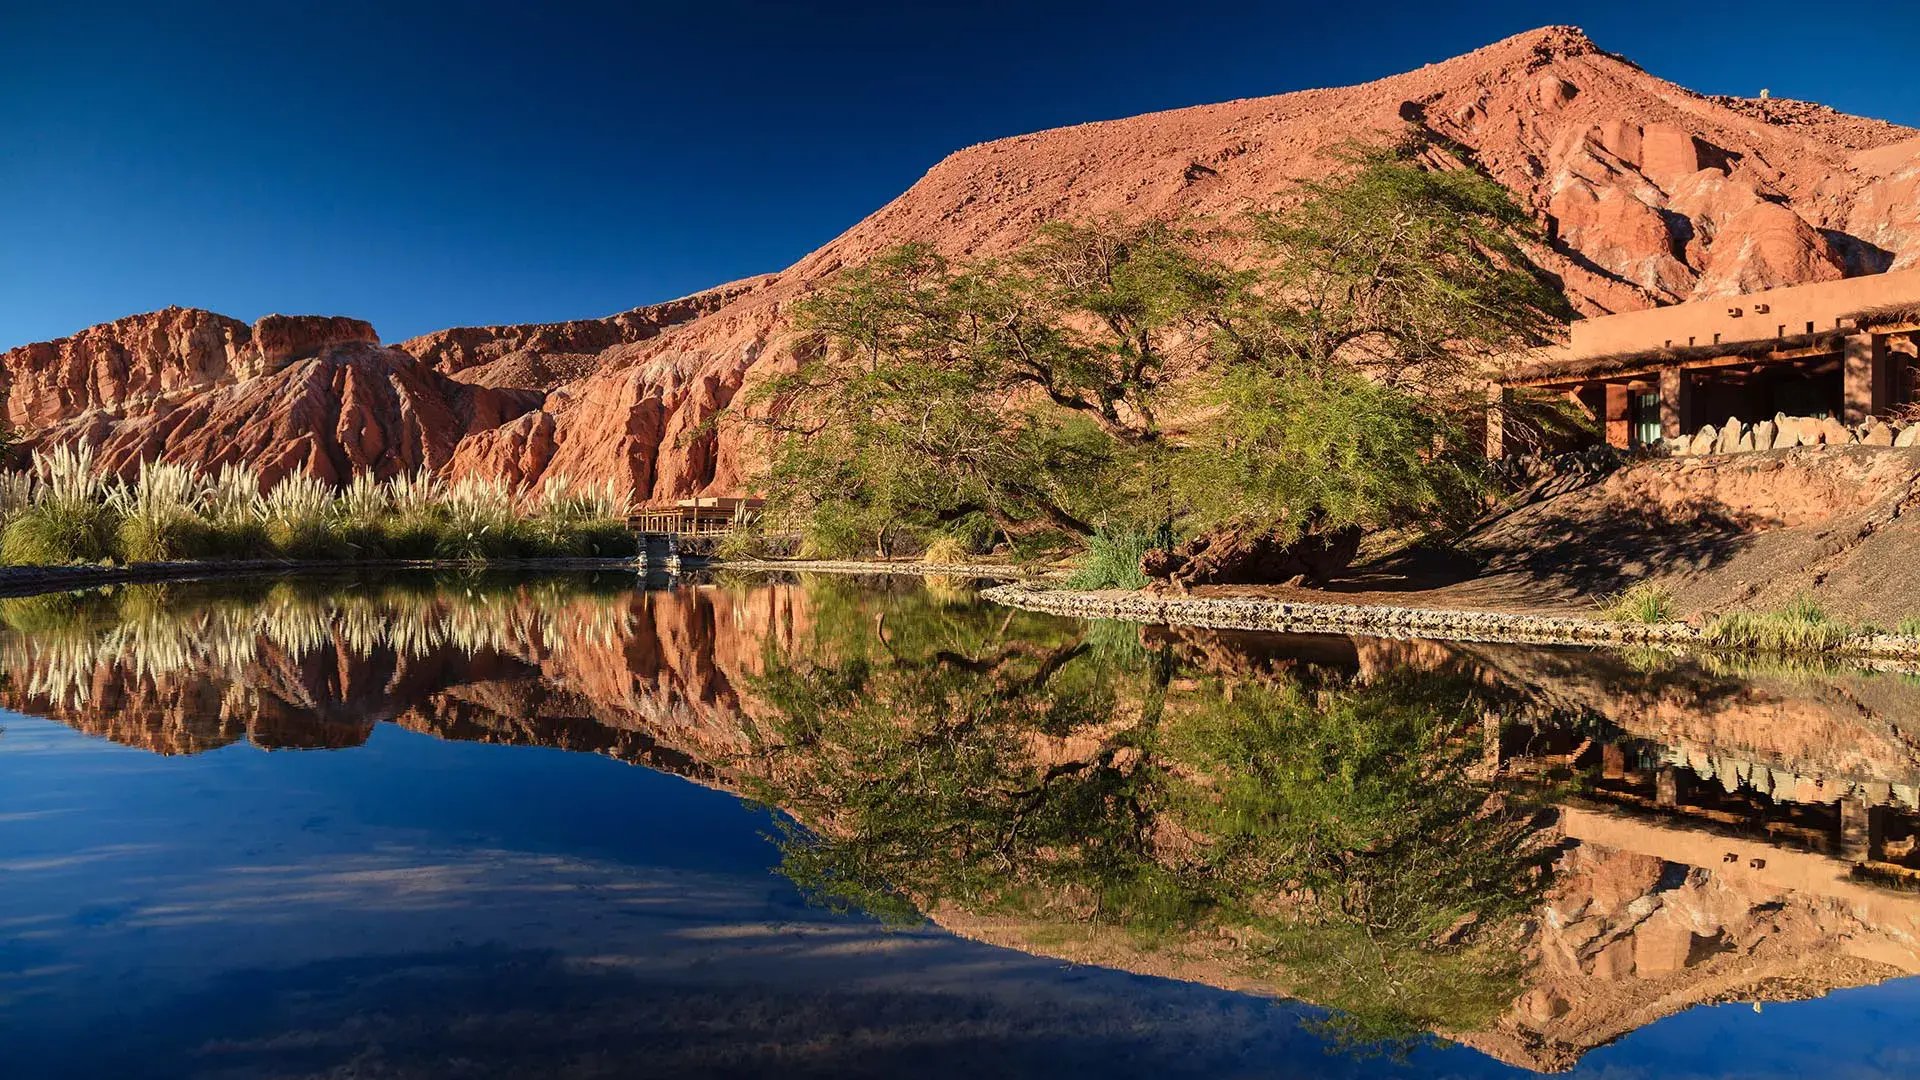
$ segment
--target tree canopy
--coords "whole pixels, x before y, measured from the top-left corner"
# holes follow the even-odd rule
[[[1524,255],[1532,224],[1499,185],[1433,147],[1411,142],[1343,152],[1334,178],[1303,184],[1286,207],[1250,215],[1239,230],[1199,233],[1163,225],[1053,224],[1011,256],[956,263],[919,244],[906,245],[841,274],[797,310],[806,339],[797,368],[762,385],[755,396],[771,437],[764,489],[776,508],[798,517],[823,553],[884,549],[898,536],[953,536],[973,547],[1085,538],[1100,529],[1200,532],[1229,525],[1295,532],[1311,523],[1373,527],[1443,523],[1472,501],[1479,379],[1490,354],[1545,340],[1565,304]]]

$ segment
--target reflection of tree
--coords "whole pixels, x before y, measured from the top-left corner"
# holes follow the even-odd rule
[[[957,910],[1068,930],[1118,930],[1137,949],[1231,942],[1232,966],[1344,1011],[1337,1024],[1365,1039],[1476,1026],[1500,1011],[1520,989],[1513,927],[1544,887],[1548,853],[1538,841],[1537,802],[1476,781],[1484,692],[1470,679],[1400,672],[1368,681],[1314,667],[1238,680],[1178,677],[1169,652],[1130,651],[1057,621],[1023,626],[1002,613],[939,610],[920,623],[912,606],[892,603],[884,619],[832,619],[837,636],[788,657],[771,657],[758,691],[767,708],[755,794],[803,821],[783,838],[784,871],[821,901],[906,920],[922,910]]]
[[[1530,908],[1543,889],[1550,851],[1537,841],[1539,799],[1493,790],[1472,778],[1482,757],[1479,690],[1466,678],[1399,669],[1367,683],[1309,690],[1301,681],[1248,682],[1197,699],[1181,728],[1180,758],[1204,781],[1187,792],[1182,814],[1193,830],[1211,838],[1207,870],[1222,881],[1236,912],[1266,936],[1250,948],[1255,959],[1279,964],[1294,989],[1307,998],[1341,1007],[1354,1033],[1378,1038],[1411,1029],[1470,1028],[1500,1012],[1518,990],[1518,952],[1507,947],[1514,920]],[[1289,901],[1275,906],[1276,889]]]
[[[1137,701],[1123,709],[1106,674],[1085,663],[1088,649],[1057,622],[983,611],[929,609],[909,602],[893,603],[880,621],[824,617],[819,661],[773,658],[755,691],[769,708],[768,775],[757,794],[824,828],[786,837],[784,870],[821,899],[910,918],[915,906],[951,902],[980,910],[1032,906],[1057,889],[1078,888],[1096,911],[1110,911],[1166,873],[1150,856],[1158,768],[1152,764],[1152,709]],[[845,627],[872,626],[864,641],[847,641]]]

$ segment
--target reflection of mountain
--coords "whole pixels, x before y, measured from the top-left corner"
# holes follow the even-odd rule
[[[472,741],[582,749],[677,771],[700,772],[742,750],[737,683],[757,665],[763,644],[790,636],[803,597],[796,591],[504,588],[476,597],[457,589],[371,593],[286,585],[247,604],[199,605],[219,592],[194,586],[174,586],[165,606],[128,615],[114,597],[80,598],[57,629],[0,639],[9,680],[0,685],[0,705],[62,721],[75,729],[162,754],[198,753],[246,739],[264,748],[338,748],[363,744],[376,722]]]
[[[1178,664],[1165,692],[1174,711],[1208,685],[1303,680],[1315,695],[1346,680],[1357,686],[1408,669],[1462,676],[1501,722],[1478,779],[1504,786],[1570,785],[1543,839],[1559,846],[1550,887],[1514,930],[1527,962],[1524,982],[1496,1018],[1450,1035],[1509,1062],[1552,1071],[1644,1024],[1707,1002],[1796,1000],[1920,971],[1920,894],[1886,886],[1919,867],[1914,793],[1920,762],[1905,719],[1920,710],[1920,687],[1894,676],[1853,673],[1728,673],[1682,659],[1416,643],[1155,632],[1117,644],[1104,626],[1088,648],[1049,648],[1066,665],[1146,663],[1161,648]],[[447,739],[589,751],[758,795],[766,785],[771,715],[788,705],[757,682],[772,662],[817,650],[864,651],[872,664],[960,663],[938,643],[959,609],[920,597],[911,608],[840,586],[768,585],[637,590],[632,580],[383,587],[283,585],[246,595],[188,586],[86,599],[32,631],[0,634],[0,703],[159,754],[197,753],[246,739],[264,747],[354,747],[381,721]],[[1254,972],[1245,935],[1202,919],[1175,933],[1142,934],[1083,914],[1101,908],[1084,885],[1053,879],[1056,899],[1013,914],[951,897],[930,906],[936,919],[967,936],[1070,959],[1248,989],[1300,988],[1287,971]],[[1009,744],[1041,760],[1044,776],[1073,780],[1064,766],[1097,758],[1109,730],[1098,717],[1062,735],[1056,710],[1036,713],[1034,732]],[[997,654],[1048,663],[997,615],[978,619]],[[1194,838],[1167,822],[1146,821],[1149,855],[1190,850]],[[1130,745],[1101,759],[1113,776],[1131,783],[1143,750]],[[1135,692],[1061,699],[1075,707],[1137,707]],[[956,666],[960,694],[985,668],[975,660]],[[1063,646],[1085,635],[1072,624],[1054,623]],[[1117,787],[1087,805],[1135,796]],[[786,755],[816,752],[789,742]]]

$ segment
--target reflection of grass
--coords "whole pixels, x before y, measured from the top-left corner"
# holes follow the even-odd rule
[[[80,609],[83,593],[50,593],[0,599],[0,619],[8,628],[23,633],[40,633],[63,628],[71,624]]]
[[[421,659],[448,647],[469,655],[533,648],[554,655],[576,645],[605,646],[631,632],[632,608],[606,598],[630,595],[631,578],[608,594],[592,579],[562,578],[522,581],[483,577],[437,577],[424,584],[406,581],[366,588],[363,583],[293,580],[212,590],[184,585],[143,585],[0,600],[0,621],[20,634],[0,641],[4,669],[24,673],[27,692],[61,702],[85,702],[95,675],[105,666],[120,666],[148,676],[187,671],[235,674],[270,651],[297,658],[338,647],[361,657],[385,648],[404,658]]]
[[[1124,620],[1099,619],[1088,622],[1085,640],[1094,661],[1121,670],[1137,670],[1143,667],[1150,654],[1142,640],[1142,625]]]
[[[1643,675],[1660,675],[1672,670],[1681,660],[1678,651],[1643,645],[1625,647],[1619,650],[1620,657],[1630,670]]]
[[[1832,657],[1815,654],[1748,654],[1702,651],[1695,658],[1702,668],[1715,675],[1746,678],[1769,677],[1799,682],[1813,682],[1837,676],[1873,677],[1881,674],[1871,668],[1854,665]]]
[[[960,577],[940,575],[922,575],[921,580],[927,595],[932,602],[940,606],[951,606],[969,604],[974,601],[974,593],[967,579]]]

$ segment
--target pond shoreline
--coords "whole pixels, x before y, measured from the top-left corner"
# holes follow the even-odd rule
[[[236,576],[262,576],[333,571],[351,572],[369,569],[417,570],[424,569],[648,569],[646,561],[632,557],[608,558],[551,558],[508,560],[289,560],[277,559],[172,561],[110,565],[0,566],[0,597],[17,597],[107,585],[189,580]]]
[[[1740,654],[1819,656],[1874,660],[1920,661],[1920,638],[1886,633],[1859,634],[1830,648],[1786,654],[1731,648],[1714,643],[1698,628],[1685,623],[1629,623],[1567,615],[1544,615],[1482,610],[1309,602],[1271,599],[1161,596],[1129,591],[1079,591],[1022,584],[1006,584],[982,590],[981,598],[1016,609],[1077,617],[1214,629],[1296,633],[1330,633],[1467,642],[1554,645],[1677,646]]]
[[[1159,625],[1262,632],[1351,634],[1371,637],[1504,644],[1677,647],[1741,655],[1816,657],[1891,662],[1903,670],[1920,664],[1920,637],[1881,632],[1859,633],[1827,648],[1789,652],[1733,647],[1714,642],[1699,628],[1684,622],[1632,623],[1592,617],[1465,608],[1436,608],[1368,603],[1339,603],[1265,598],[1168,596],[1124,590],[1082,591],[1043,583],[1047,574],[996,564],[957,565],[843,560],[716,560],[712,566],[760,572],[775,571],[977,577],[1004,582],[980,591],[984,600],[1015,609],[1089,619],[1107,619]]]
[[[836,560],[770,559],[715,559],[699,564],[706,567],[764,572],[775,571],[857,574],[883,574],[913,576],[963,577],[1009,581],[1027,581],[1044,576],[1044,572],[1003,564],[975,564]]]

